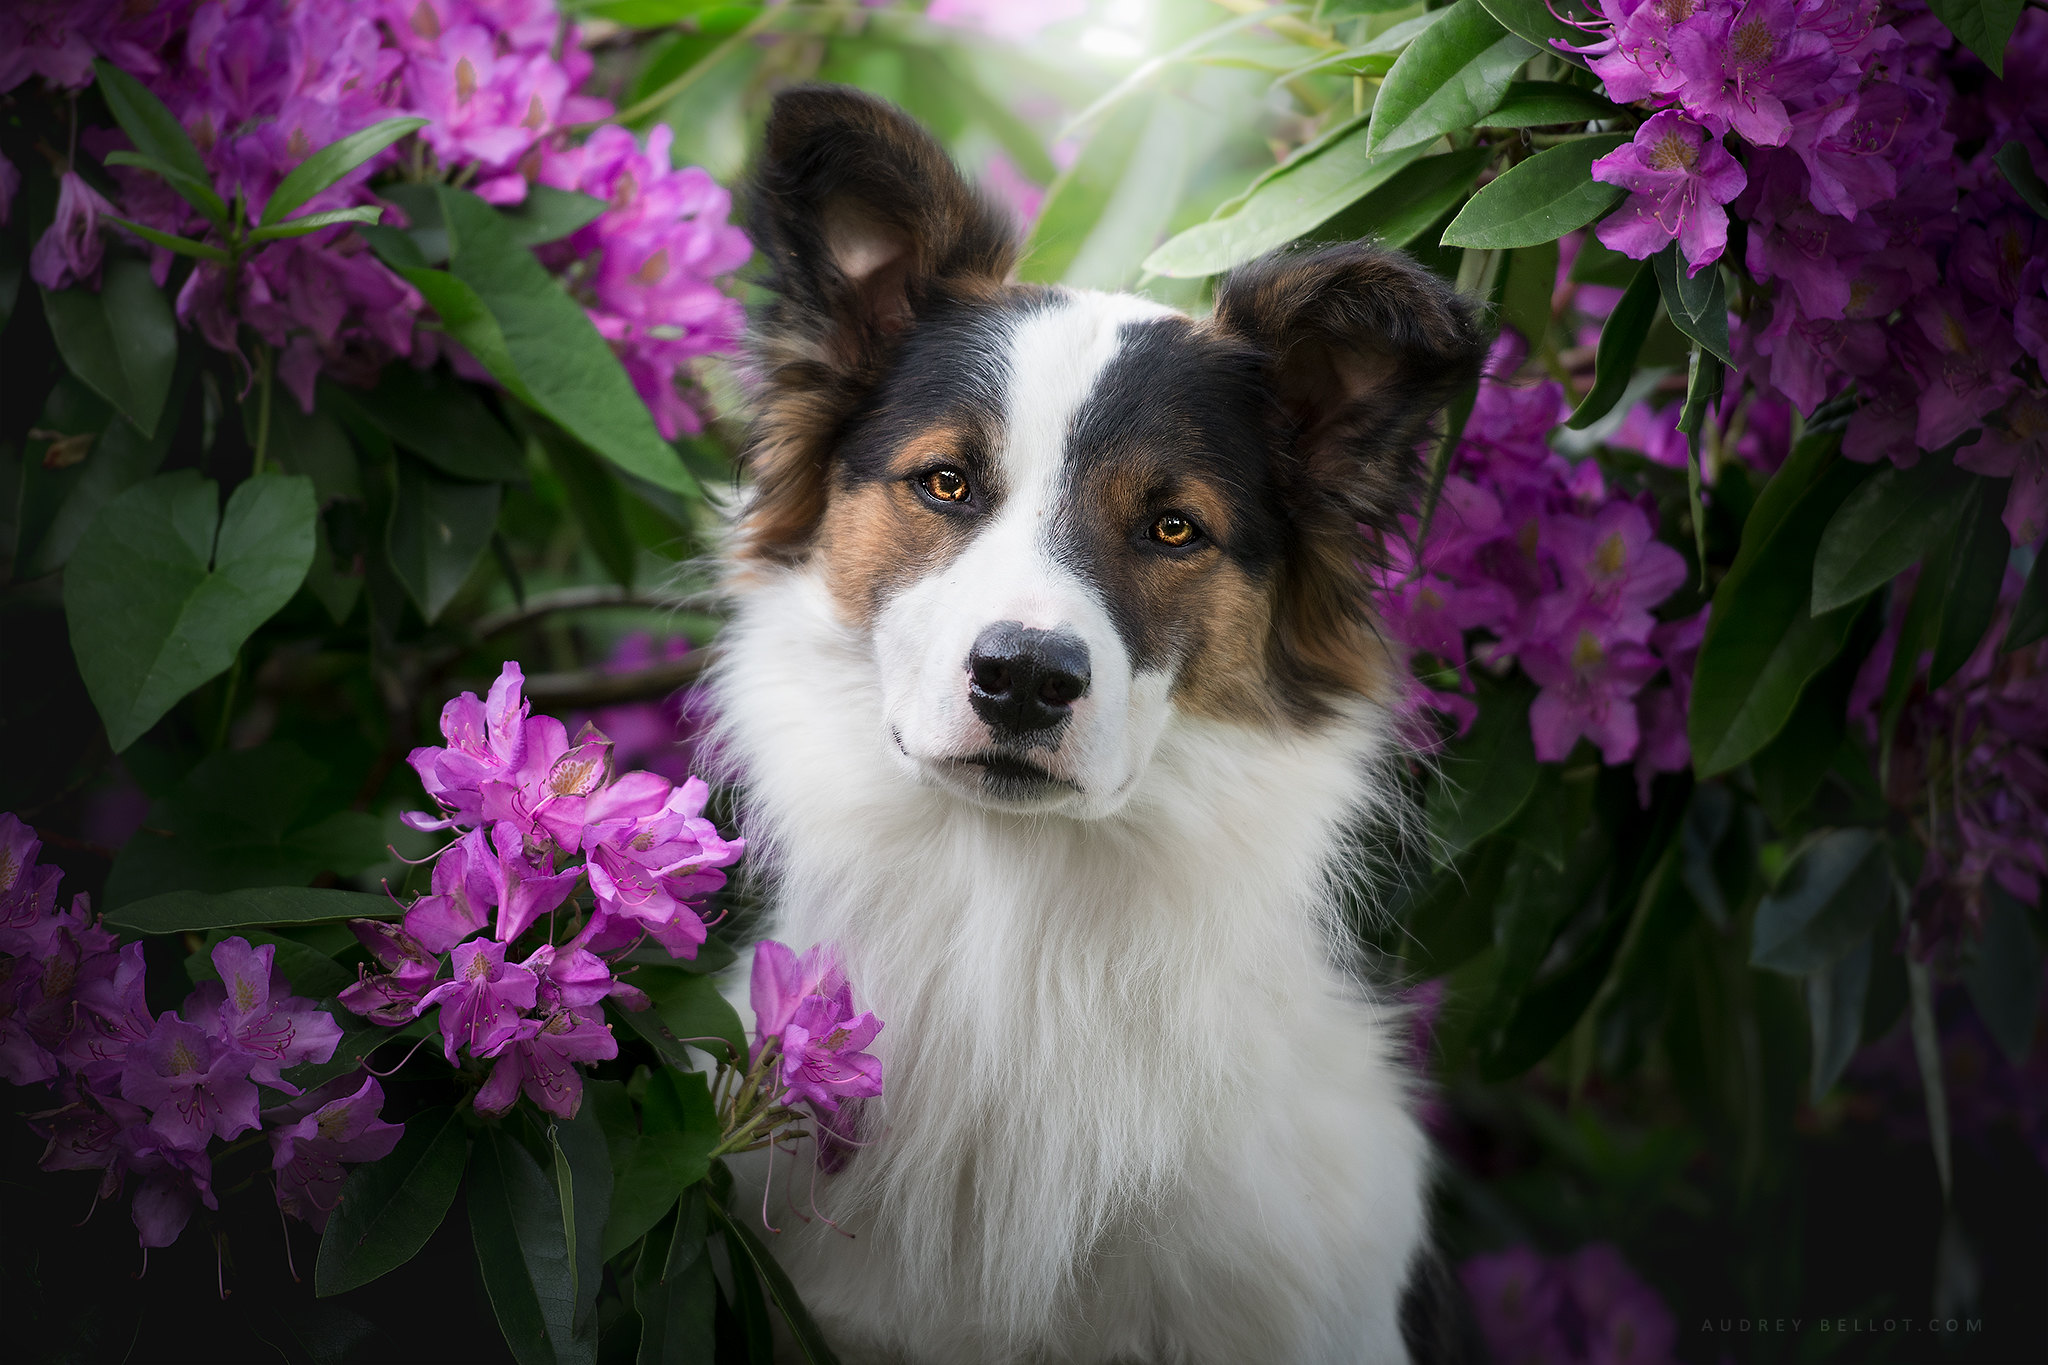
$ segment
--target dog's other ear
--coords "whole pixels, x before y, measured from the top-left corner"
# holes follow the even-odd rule
[[[901,110],[851,87],[809,86],[786,91],[774,101],[748,207],[747,227],[769,263],[768,285],[779,298],[764,321],[768,331],[797,330],[827,348],[829,360],[858,365],[863,349],[907,328],[936,288],[999,283],[1011,272],[1017,249],[1009,221],[965,182],[937,142]]]
[[[900,109],[844,86],[809,86],[786,91],[774,101],[746,205],[746,228],[767,263],[764,283],[771,300],[752,318],[752,351],[761,382],[758,419],[743,460],[755,487],[740,526],[738,553],[787,562],[800,556],[825,511],[832,446],[844,424],[873,390],[898,343],[922,311],[940,299],[993,289],[1006,281],[1018,250],[1009,221],[964,181],[938,143]]]
[[[1297,531],[1281,569],[1270,661],[1298,716],[1314,717],[1340,694],[1383,695],[1390,672],[1384,644],[1373,627],[1363,562],[1375,558],[1378,546],[1359,535],[1361,524],[1385,535],[1412,506],[1423,468],[1415,449],[1435,412],[1479,373],[1487,345],[1474,305],[1406,256],[1360,242],[1311,251],[1276,253],[1235,271],[1220,284],[1211,326],[1259,353],[1278,412],[1281,450],[1274,472]]]
[[[1269,255],[1234,272],[1219,285],[1213,324],[1263,350],[1269,380],[1287,427],[1292,456],[1279,472],[1298,510],[1310,523],[1388,528],[1410,505],[1421,470],[1412,450],[1435,413],[1479,372],[1487,344],[1473,303],[1404,255],[1361,242]]]

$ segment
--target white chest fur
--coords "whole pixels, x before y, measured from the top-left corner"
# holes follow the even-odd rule
[[[888,759],[873,662],[810,577],[791,572],[752,588],[726,633],[717,685],[728,756],[745,777],[754,860],[772,870],[777,902],[769,934],[797,946],[839,942],[861,1006],[882,1017],[887,1093],[863,1113],[865,1147],[816,1200],[851,1237],[785,1212],[775,1248],[850,1360],[1399,1361],[1398,1296],[1424,1231],[1427,1147],[1410,1115],[1389,1021],[1339,969],[1330,880],[1348,829],[1372,800],[1384,721],[1366,714],[1307,741],[1205,721],[1173,720],[1125,808],[1105,820],[1002,815],[919,785]],[[808,1160],[791,1191],[808,1208]]]

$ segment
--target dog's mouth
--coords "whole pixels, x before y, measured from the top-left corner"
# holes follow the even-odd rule
[[[970,785],[978,796],[1001,803],[1033,802],[1081,791],[1079,784],[1014,753],[991,749],[960,756],[921,759],[922,766],[961,785]],[[900,754],[911,757],[899,731],[892,728],[891,737]]]

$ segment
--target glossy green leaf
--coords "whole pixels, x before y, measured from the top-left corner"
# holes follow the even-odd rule
[[[229,210],[207,179],[180,170],[157,157],[138,152],[115,150],[106,154],[101,160],[108,166],[125,166],[147,171],[161,178],[176,192],[211,222],[224,228],[230,221]]]
[[[176,175],[171,184],[213,222],[226,222],[228,209],[211,187],[211,176],[195,144],[161,100],[132,75],[102,58],[93,61],[98,89],[114,117],[140,152]]]
[[[181,396],[174,394],[171,412],[153,437],[144,437],[129,421],[113,412],[76,381],[64,377],[54,386],[35,425],[40,429],[84,436],[91,443],[83,461],[64,469],[49,469],[45,463],[50,443],[32,436],[27,444],[20,505],[16,517],[15,572],[18,578],[36,577],[64,567],[88,528],[108,502],[153,474],[168,454]]]
[[[1405,247],[1448,213],[1469,193],[1475,178],[1492,155],[1487,148],[1471,147],[1422,158],[1408,164],[1378,188],[1307,235],[1305,241],[1349,241],[1370,235],[1388,247]]]
[[[585,542],[615,583],[627,588],[633,584],[637,545],[625,522],[620,482],[575,440],[550,424],[535,432],[539,444],[562,487],[569,509],[582,529]]]
[[[148,267],[139,260],[123,257],[107,261],[98,292],[81,286],[61,291],[42,290],[45,313],[60,355],[71,371],[130,419],[144,436],[152,436],[167,399],[177,357],[176,326],[169,303],[151,278]]]
[[[330,400],[372,423],[398,445],[455,479],[478,482],[523,480],[528,470],[520,441],[490,409],[475,387],[441,370],[421,371],[409,366],[390,365],[379,374],[376,387],[367,394],[334,389]]]
[[[1994,159],[2006,179],[2038,216],[2048,220],[2048,186],[2034,167],[2026,147],[2022,142],[2014,140],[2002,147]]]
[[[1812,1068],[1808,1099],[1817,1105],[1839,1079],[1861,1042],[1861,1027],[1871,973],[1872,941],[1866,936],[1830,967],[1812,973],[1805,979],[1812,1041]]]
[[[1883,603],[1869,602],[1860,610],[1845,648],[1804,688],[1797,705],[1778,735],[1750,759],[1750,770],[1759,803],[1777,829],[1791,829],[1841,755],[1849,700],[1864,662],[1884,621]]]
[[[1808,612],[1814,555],[1828,521],[1869,471],[1867,467],[1835,458],[1840,435],[1832,433],[1802,441],[1752,511],[1735,564],[1719,585],[1695,672],[1693,701],[1688,723],[1697,774],[1708,777],[1741,763],[1769,743],[1789,718],[1805,685],[1840,649],[1856,616],[1851,606],[1816,617]]]
[[[712,1365],[716,1357],[716,1285],[707,1243],[710,1231],[706,1191],[697,1187],[673,1204],[673,1220],[662,1223],[643,1249],[633,1275],[634,1305],[642,1326],[635,1365]]]
[[[102,217],[148,242],[184,256],[220,263],[228,262],[233,258],[227,251],[215,245],[164,232],[141,223],[111,214],[107,214]]]
[[[296,209],[402,138],[425,126],[430,120],[418,117],[395,117],[384,120],[316,150],[283,178],[264,206],[258,227],[267,228],[284,222]]]
[[[1384,152],[1434,138],[1477,122],[1502,101],[1513,77],[1536,51],[1530,43],[1506,30],[1477,0],[1456,0],[1447,16],[1416,38],[1388,72],[1375,103],[1369,133],[1371,151]]]
[[[107,923],[139,933],[162,934],[269,925],[344,921],[357,918],[396,919],[403,910],[386,896],[327,888],[269,887],[214,893],[177,891],[130,903],[106,912]]]
[[[2003,58],[2007,44],[2025,7],[2025,0],[1929,0],[1929,7],[1959,42],[1980,58],[1995,76],[2003,76]]]
[[[1512,81],[1501,103],[1478,121],[1478,126],[1492,128],[1545,127],[1621,118],[1626,112],[1597,93],[1561,82],[1541,81]]]
[[[469,286],[497,324],[505,351],[525,396],[546,415],[623,470],[669,491],[695,495],[697,486],[658,430],[611,348],[591,324],[583,308],[517,239],[502,215],[473,194],[441,186],[441,204],[450,239],[452,274]],[[481,362],[491,367],[494,358],[471,348]]]
[[[216,486],[191,470],[150,478],[106,504],[75,551],[65,575],[64,600],[74,654],[116,753],[128,747],[184,696],[228,667],[248,636],[287,602],[303,580],[313,554],[315,506],[310,480],[288,475],[261,475],[239,485],[221,514]]]
[[[1733,364],[1727,317],[1725,285],[1719,267],[1710,264],[1695,274],[1688,274],[1675,243],[1652,255],[1649,262],[1655,267],[1666,312],[1678,330],[1726,364]]]
[[[501,211],[515,241],[529,248],[560,240],[601,216],[607,207],[604,201],[590,195],[545,185],[535,184],[528,187],[525,200],[518,205]]]
[[[341,224],[377,224],[384,210],[377,206],[360,206],[308,214],[287,221],[258,228],[249,235],[250,242],[259,243],[302,236]]]
[[[1147,118],[1146,104],[1135,100],[1118,107],[1096,125],[1072,163],[1052,181],[1020,256],[1019,275],[1027,283],[1059,283],[1085,246],[1103,212],[1120,185]]]
[[[1198,277],[1218,273],[1250,260],[1309,231],[1380,186],[1423,153],[1423,144],[1413,144],[1378,155],[1369,152],[1364,133],[1355,133],[1289,173],[1269,180],[1229,216],[1193,226],[1160,246],[1143,263],[1147,272],[1172,277]]]
[[[799,1298],[788,1276],[751,1230],[739,1219],[734,1218],[717,1199],[710,1199],[707,1204],[713,1221],[725,1235],[737,1261],[743,1255],[766,1287],[802,1357],[811,1365],[836,1365],[836,1358],[820,1330]]]
[[[285,1070],[283,1079],[307,1091],[374,1063],[380,1070],[406,1057],[414,1045],[435,1033],[434,1017],[416,1019],[396,1028],[372,1023],[354,1015],[336,1001],[322,1001],[322,1006],[342,1025],[344,1031],[331,1057],[325,1062],[307,1063]]]
[[[442,1223],[460,1186],[469,1142],[458,1110],[444,1105],[412,1115],[396,1148],[382,1160],[358,1165],[350,1172],[323,1234],[314,1273],[315,1292],[324,1298],[368,1283],[409,1262]]]
[[[575,1293],[574,1330],[578,1336],[593,1337],[596,1332],[596,1304],[603,1277],[602,1245],[614,1194],[613,1177],[608,1143],[593,1106],[584,1103],[572,1119],[555,1119],[547,1129]]]
[[[1805,975],[1830,968],[1869,936],[1892,897],[1891,863],[1880,832],[1865,828],[1847,828],[1826,832],[1805,845],[1758,907],[1752,931],[1751,964],[1791,975]]]
[[[1451,862],[1513,819],[1521,811],[1536,786],[1538,771],[1527,712],[1534,690],[1524,686],[1503,689],[1485,698],[1471,732],[1448,745],[1438,762],[1427,805],[1431,835],[1438,844],[1439,861]]]
[[[496,483],[476,483],[447,479],[418,460],[400,457],[397,467],[397,495],[393,502],[386,542],[391,564],[424,619],[433,623],[467,580],[488,545],[498,516],[502,487]]]
[[[1314,60],[1283,74],[1274,84],[1282,84],[1298,76],[1317,71],[1340,71],[1348,74],[1383,76],[1402,52],[1419,36],[1450,13],[1449,8],[1426,11],[1421,15],[1400,22],[1361,43],[1337,52],[1320,55]]]
[[[2027,646],[2048,636],[2048,553],[2037,556],[2024,584],[2000,647],[2002,651],[2009,651]]]
[[[653,1013],[675,1038],[722,1061],[746,1057],[749,1051],[747,1033],[737,1013],[719,991],[716,978],[672,967],[641,967],[630,979],[654,1000]]]
[[[1604,323],[1596,351],[1594,384],[1575,409],[1566,425],[1572,429],[1584,429],[1608,414],[1626,392],[1644,342],[1657,313],[1659,290],[1653,265],[1645,261]]]
[[[1985,878],[1983,932],[1962,975],[1978,1014],[2014,1067],[2022,1066],[2030,1053],[2039,1022],[2042,973],[2042,949],[2029,920],[2027,907],[1992,877]]]
[[[1532,352],[1543,352],[1553,321],[1553,306],[1560,252],[1556,241],[1514,250],[1506,262],[1499,321],[1503,329],[1512,329],[1527,341]]]
[[[1587,32],[1564,21],[1564,17],[1598,21],[1601,13],[1591,5],[1571,0],[1479,0],[1485,9],[1507,30],[1520,36],[1540,52],[1584,68],[1588,61],[1583,55],[1558,47],[1559,41],[1574,47],[1587,46],[1589,39]]]
[[[2004,480],[1974,478],[1966,505],[1958,518],[1949,551],[1930,558],[1924,572],[1940,576],[1943,598],[1942,622],[1935,643],[1928,682],[1929,688],[1942,686],[1967,662],[1994,623],[2012,547],[2002,516],[2009,484]]]
[[[1591,179],[1590,163],[1628,140],[1627,134],[1598,134],[1553,147],[1513,167],[1479,190],[1443,235],[1443,245],[1495,249],[1526,247],[1552,241],[1600,216],[1622,195],[1622,189]]]
[[[671,1067],[660,1070],[650,1079],[644,1105],[645,1129],[621,1148],[622,1161],[615,1161],[615,1181],[609,1219],[603,1231],[602,1254],[607,1261],[643,1236],[686,1191],[704,1179],[721,1136],[716,1110],[703,1072],[682,1072]]]
[[[468,283],[445,271],[428,268],[408,267],[398,269],[398,273],[414,285],[438,315],[445,329],[471,353],[507,391],[538,410],[540,403],[524,384],[500,324],[481,297]]]
[[[1925,556],[1930,548],[1953,532],[1967,505],[1976,480],[1944,459],[1925,455],[1911,470],[1885,464],[1851,494],[1827,524],[1814,560],[1810,609],[1818,615],[1859,599]]]
[[[594,1360],[594,1337],[575,1334],[575,1274],[564,1232],[561,1203],[553,1181],[505,1126],[490,1128],[477,1139],[469,1164],[466,1191],[473,1243],[484,1284],[505,1342],[520,1365],[563,1365]]]

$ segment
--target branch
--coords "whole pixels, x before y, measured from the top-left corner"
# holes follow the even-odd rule
[[[533,596],[522,605],[480,617],[471,628],[473,639],[481,641],[510,631],[556,612],[608,607],[641,607],[660,610],[705,610],[717,606],[721,600],[716,593],[701,592],[668,597],[659,597],[609,585],[575,587]]]
[[[716,655],[716,647],[706,646],[677,659],[627,673],[581,670],[541,674],[525,679],[524,695],[533,702],[555,708],[577,709],[659,699],[695,680]]]

